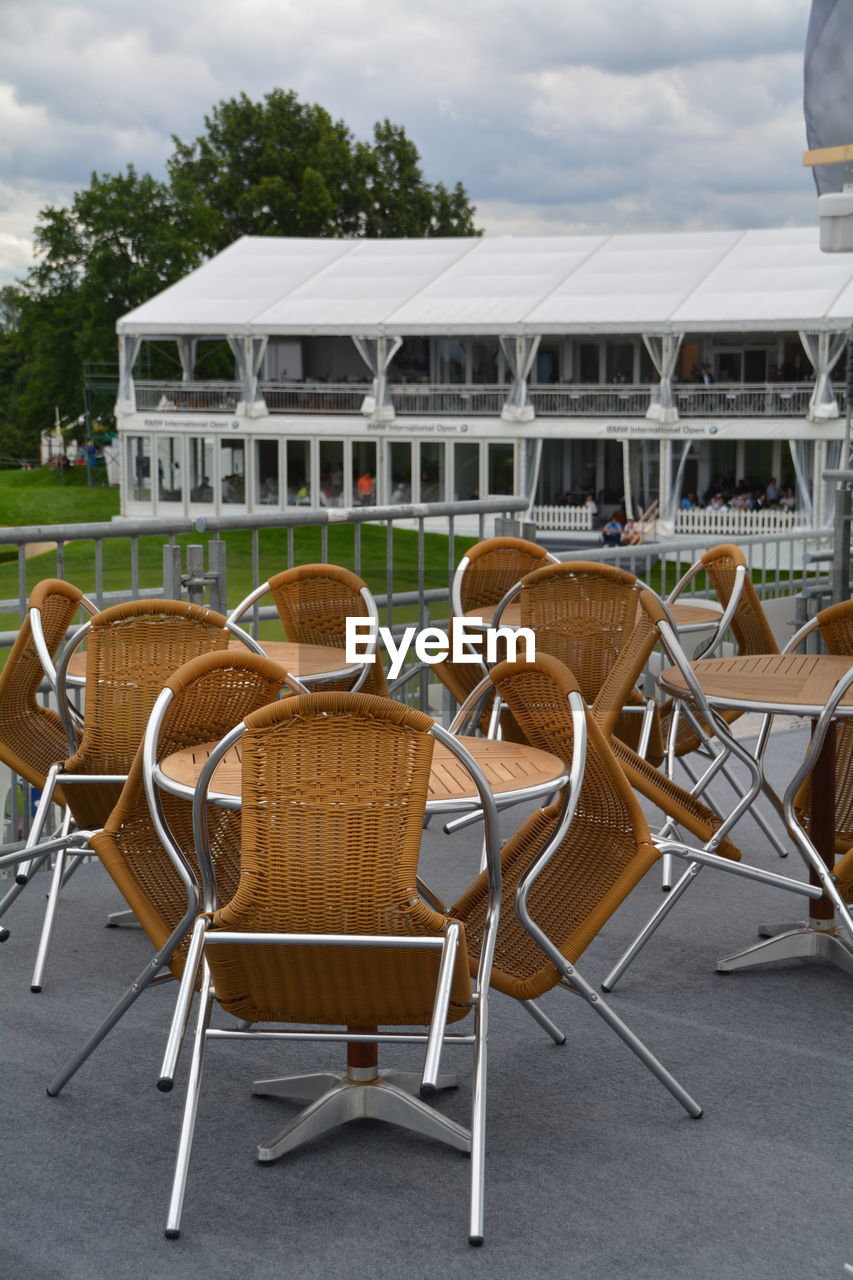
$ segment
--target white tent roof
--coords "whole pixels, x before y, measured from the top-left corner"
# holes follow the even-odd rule
[[[499,237],[354,241],[245,236],[185,278],[124,316],[117,325],[119,333],[157,336],[243,334],[484,334],[846,329],[853,311],[853,256],[821,254],[817,228],[597,236]]]

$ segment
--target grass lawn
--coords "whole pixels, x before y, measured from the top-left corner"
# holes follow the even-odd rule
[[[107,486],[87,487],[84,467],[71,469],[62,476],[46,467],[33,471],[0,471],[0,523],[9,526],[62,524],[107,521],[118,512],[118,490]],[[251,533],[236,530],[222,535],[227,544],[228,598],[232,607],[253,587]],[[362,525],[361,575],[377,595],[386,592],[387,547],[385,525]],[[415,531],[395,529],[393,542],[394,590],[400,592],[418,589],[418,540]],[[130,582],[131,539],[118,538],[103,543],[103,585],[105,591],[124,590]],[[66,543],[63,576],[89,594],[95,593],[94,545],[89,541]],[[259,543],[261,581],[286,567],[288,562],[288,530],[279,528],[261,531]],[[448,537],[432,533],[425,536],[426,587],[448,589]],[[161,534],[138,540],[139,578],[143,587],[162,583],[162,549],[167,540]],[[353,525],[328,525],[328,558],[330,562],[355,568]],[[298,565],[322,560],[320,527],[294,530],[294,560]],[[18,597],[17,548],[0,547],[0,600]],[[57,575],[55,550],[27,558],[27,591],[41,579]],[[0,630],[14,630],[19,623],[16,613],[0,615]],[[394,622],[416,620],[417,609],[394,609]],[[207,543],[210,534],[180,535],[178,544]],[[476,539],[456,537],[454,563]],[[435,616],[446,616],[446,605],[439,606]],[[278,624],[269,624],[271,635]]]

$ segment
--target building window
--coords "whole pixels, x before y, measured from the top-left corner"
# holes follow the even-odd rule
[[[441,443],[422,442],[420,446],[420,502],[434,502],[443,501],[445,497],[445,446]]]
[[[343,493],[344,488],[343,441],[328,441],[322,440],[319,447],[320,487],[320,503],[324,506],[342,506],[344,502]]]
[[[158,472],[158,499],[162,502],[181,503],[183,498],[183,486],[181,460],[181,439],[174,437],[158,437],[157,442]]]
[[[393,442],[388,445],[389,461],[389,483],[390,495],[389,500],[391,504],[404,504],[411,502],[412,492],[411,482],[412,478],[411,444],[406,442]]]
[[[128,441],[128,474],[130,478],[129,490],[132,500],[151,502],[151,445],[150,438],[146,436],[129,436]]]
[[[221,499],[223,505],[233,505],[246,504],[245,475],[245,442],[241,440],[222,440],[220,449]]]
[[[514,490],[514,446],[510,443],[489,443],[488,448],[488,494],[493,495],[513,494]]]
[[[454,494],[455,500],[463,501],[478,499],[480,495],[479,462],[480,449],[477,443],[455,443],[454,448]]]
[[[213,499],[213,491],[211,479],[213,473],[214,451],[214,443],[213,438],[189,437],[190,500],[194,502],[212,503]]]
[[[274,440],[257,440],[255,444],[255,505],[278,505],[279,499],[279,442]]]
[[[288,440],[285,444],[287,501],[289,505],[297,505],[310,506],[312,494],[310,464],[310,442],[306,440]]]
[[[611,384],[630,384],[634,382],[634,342],[622,342],[608,341],[606,345],[606,381]]]
[[[438,384],[462,384],[467,381],[466,346],[461,340],[449,338],[442,338],[437,341]]]
[[[600,380],[600,347],[598,343],[580,343],[578,351],[579,371],[579,381],[583,384],[598,384]]]
[[[496,338],[470,341],[471,367],[471,382],[479,384],[497,384],[499,380],[499,346]]]
[[[377,474],[376,455],[377,449],[374,441],[354,441],[352,445],[352,456],[351,469],[352,491],[356,505],[363,506],[371,506],[376,504],[376,478]]]

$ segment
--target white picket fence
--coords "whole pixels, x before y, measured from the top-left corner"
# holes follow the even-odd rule
[[[754,511],[720,510],[706,508],[678,512],[675,519],[675,536],[711,534],[715,535],[740,536],[783,533],[803,524],[802,517],[793,512],[777,508]]]
[[[556,531],[590,532],[593,528],[593,517],[591,512],[583,506],[547,505],[549,506],[535,506],[530,509],[529,519],[533,521],[538,529]]]

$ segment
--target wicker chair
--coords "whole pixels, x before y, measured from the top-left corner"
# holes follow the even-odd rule
[[[835,727],[835,815],[836,855],[844,855],[853,845],[853,724],[842,718]],[[824,648],[831,654],[853,657],[853,599],[827,607],[821,611],[794,635],[784,649],[785,653],[798,651],[817,631]],[[795,797],[794,808],[798,820],[807,832],[809,827],[810,785],[807,779]],[[763,755],[769,729],[769,719],[761,730],[759,751]]]
[[[507,591],[526,574],[548,563],[557,563],[556,557],[537,544],[524,539],[511,537],[494,537],[480,542],[469,548],[458,564],[451,582],[451,617],[461,617],[469,610],[477,609],[491,611],[500,603]],[[487,673],[484,662],[461,663],[453,660],[451,651],[446,659],[430,665],[432,670],[451,694],[457,706],[461,706]],[[500,734],[507,740],[521,740],[522,736],[509,713],[504,708],[500,718]],[[483,732],[495,731],[490,718],[495,697],[490,696],[480,711],[479,724]],[[394,685],[395,690],[415,673],[410,672]]]
[[[468,611],[496,606],[512,586],[529,573],[550,563],[557,563],[556,557],[537,544],[527,540],[511,537],[496,537],[481,541],[468,550],[458,564],[451,585],[451,607],[453,616],[462,616]]]
[[[678,632],[663,603],[648,589],[641,592],[638,600],[640,615],[635,630],[591,711],[606,735],[611,732],[624,696],[624,687],[631,686],[655,645],[660,645],[669,662],[681,669],[693,693],[693,705],[684,715],[710,762],[689,791],[615,737],[611,738],[612,750],[631,785],[666,816],[667,822],[655,838],[662,853],[688,859],[689,865],[657,911],[601,985],[609,991],[693,881],[703,865],[709,865],[806,896],[814,896],[808,886],[742,862],[739,849],[729,840],[729,833],[748,811],[754,816],[757,798],[766,788],[758,760],[729,733],[726,721],[711,711],[690,670],[690,664],[678,640]],[[746,788],[739,787],[737,800],[723,818],[701,798],[711,781],[726,770],[729,759],[735,758],[746,768],[750,781]],[[683,827],[701,842],[700,849],[671,847],[671,835]]]
[[[701,650],[701,656],[708,657],[718,649],[729,629],[733,634],[739,655],[778,653],[779,649],[748,570],[747,562],[741,550],[734,544],[721,544],[705,552],[689,569],[669,595],[667,603],[675,603],[698,574],[705,573],[724,611],[713,633]],[[682,758],[699,749],[701,742],[696,730],[680,715],[677,704],[667,703],[660,710],[663,739],[666,744],[669,772],[674,758]],[[726,710],[720,713],[727,724],[733,723],[742,713],[735,710]]]
[[[559,659],[571,670],[588,705],[594,703],[638,620],[638,597],[643,585],[634,574],[611,565],[596,562],[570,561],[540,569],[526,576],[504,599],[503,608],[516,596],[520,604],[521,625],[534,631],[537,653],[546,653]],[[624,691],[624,705],[611,732],[633,747],[654,751],[658,736],[653,703],[649,703],[634,685]],[[499,624],[502,609],[495,614]]]
[[[560,661],[541,652],[533,663],[500,663],[489,676],[533,745],[558,755],[571,764],[571,782],[557,801],[531,815],[501,849],[502,907],[495,948],[492,986],[523,1003],[558,1043],[566,1039],[533,1002],[561,983],[582,996],[693,1117],[701,1116],[701,1108],[578,972],[577,959],[659,856],[640,806],[584,700],[580,685]],[[482,874],[448,910],[465,926],[472,966],[480,955],[487,909],[487,880]]]
[[[154,704],[168,676],[192,656],[227,647],[230,635],[224,616],[201,606],[169,600],[138,600],[112,607],[94,616],[64,652],[57,673],[57,700],[73,754],[49,770],[28,843],[28,853],[38,847],[46,814],[59,785],[78,828],[78,842],[105,826],[125,783]],[[66,691],[67,666],[75,645],[87,643],[84,717],[82,733],[78,743]],[[57,854],[31,989],[40,992],[68,851]]]
[[[495,803],[473,763],[469,767],[486,810],[491,881],[483,944],[472,985],[463,929],[427,904],[417,890],[417,862],[429,780],[434,735],[465,761],[466,751],[424,714],[386,698],[352,693],[320,693],[287,699],[253,714],[219,745],[199,779],[194,802],[205,899],[191,945],[192,961],[204,960],[202,996],[166,1235],[178,1235],[206,1042],[210,1036],[251,1038],[257,1023],[347,1028],[315,1037],[349,1041],[346,1075],[325,1074],[256,1083],[254,1093],[309,1102],[309,1107],[257,1151],[260,1161],[272,1161],[312,1137],[352,1118],[384,1118],[472,1153],[470,1242],[482,1241],[486,1002],[491,954],[490,932],[500,906]],[[401,1039],[427,1043],[424,1073],[406,1074],[403,1082],[431,1097],[439,1085],[439,1051],[443,1038],[473,1045],[475,1058],[471,1132],[448,1120],[378,1071],[376,1043]],[[242,752],[241,862],[238,888],[228,902],[217,896],[216,876],[209,860],[204,818],[209,779],[222,754],[239,740]],[[208,1029],[213,1000],[249,1026],[238,1033]],[[180,1043],[195,974],[189,962],[182,983],[174,1045]],[[310,1033],[263,1027],[260,1037],[304,1040]],[[446,1027],[474,1011],[474,1033],[448,1033]],[[429,1033],[378,1031],[381,1026],[429,1027]],[[165,1063],[161,1088],[171,1083],[175,1058]]]
[[[26,615],[0,677],[0,761],[34,788],[43,789],[51,766],[67,757],[68,739],[59,714],[38,702],[38,692],[45,679],[55,684],[53,659],[80,608],[95,614],[96,608],[73,584],[57,579],[47,579],[36,585],[31,594]],[[26,885],[29,876],[22,874],[0,902],[1,917]],[[21,861],[24,855],[14,853],[0,859],[0,865],[9,866]],[[50,854],[47,848],[32,863],[39,866]],[[57,804],[65,804],[61,790],[56,790],[53,797]],[[9,937],[8,929],[0,929],[0,941]]]
[[[199,878],[192,826],[192,801],[159,791],[154,782],[154,770],[161,760],[181,748],[218,740],[247,715],[278,698],[287,678],[282,668],[270,659],[234,649],[203,654],[188,661],[169,677],[156,702],[143,743],[139,747],[121,794],[103,829],[90,836],[90,843],[154,946],[155,955],[84,1047],[49,1085],[48,1094],[56,1096],[144,990],[158,975],[182,977],[191,927],[199,905],[197,885]],[[239,814],[219,807],[208,816],[212,848],[222,892],[230,896],[236,890],[239,859]]]
[[[346,617],[371,618],[378,628],[378,611],[372,594],[362,579],[347,569],[329,564],[309,564],[285,570],[254,589],[229,615],[229,622],[237,622],[264,594],[271,594],[287,638],[290,642],[331,646],[343,649],[346,645]],[[322,680],[322,687],[327,690],[359,690],[387,697],[388,688],[378,649],[373,662],[367,662],[345,679],[331,677]],[[315,688],[319,682],[315,677],[307,683]]]

